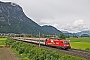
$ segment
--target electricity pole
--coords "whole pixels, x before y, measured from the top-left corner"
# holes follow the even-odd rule
[[[39,48],[40,46],[40,31],[39,33]]]

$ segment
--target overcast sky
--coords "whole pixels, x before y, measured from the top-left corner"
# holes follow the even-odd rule
[[[37,23],[42,26],[43,25],[51,25],[55,27],[60,30],[65,30],[71,32],[76,32],[84,30],[88,30],[89,29],[90,31],[90,0],[0,0],[1,1],[10,1],[19,5],[23,8],[23,10],[27,16]]]

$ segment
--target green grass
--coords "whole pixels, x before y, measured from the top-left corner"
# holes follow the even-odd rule
[[[0,38],[0,40],[7,40],[7,38]]]
[[[78,38],[68,38],[66,39],[70,40],[70,44],[72,48],[80,49],[85,50],[86,48],[90,48],[90,37],[81,37],[83,38],[80,37]]]
[[[73,38],[72,37],[70,38],[66,38],[71,41],[69,42],[90,42],[90,37],[84,37],[80,38],[82,37],[77,38]]]
[[[0,45],[5,45],[5,40],[6,42],[7,38],[0,38]]]
[[[72,48],[80,49],[85,50],[86,48],[90,48],[90,43],[84,42],[70,42]]]

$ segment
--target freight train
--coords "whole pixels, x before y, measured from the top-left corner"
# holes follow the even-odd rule
[[[17,37],[19,38],[16,37],[12,39],[23,41],[26,42],[29,42],[43,45],[55,47],[65,49],[70,49],[71,47],[69,41],[69,40],[62,39],[52,38],[21,38]]]

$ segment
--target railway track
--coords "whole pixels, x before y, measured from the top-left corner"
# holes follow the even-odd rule
[[[59,51],[61,53],[69,54],[75,56],[79,57],[84,58],[87,60],[90,60],[90,52],[84,50],[74,49],[65,50],[54,47],[42,45],[39,47],[46,48]],[[34,44],[37,45],[39,44]]]
[[[56,50],[60,52],[61,53],[63,53],[75,56],[83,58],[87,59],[85,60],[90,60],[90,52],[84,50],[74,49],[73,48],[66,50],[60,49],[55,47],[47,46],[46,46],[42,44],[41,43],[40,47],[45,48]],[[37,46],[40,45],[35,43],[28,41],[30,42],[26,41],[22,41],[25,42],[30,43],[35,45]],[[19,39],[19,41],[20,41],[20,40]]]
[[[79,57],[84,58],[87,60],[90,60],[90,52],[84,50],[74,49],[65,50],[57,48],[53,47],[55,48],[53,48],[49,46],[41,46],[41,47],[46,48],[50,49],[48,48],[59,51],[61,53],[63,53],[75,56]]]
[[[83,50],[75,49],[71,49],[67,51],[64,51],[64,53],[65,53],[76,56],[87,59],[88,60],[90,60],[90,52]]]

